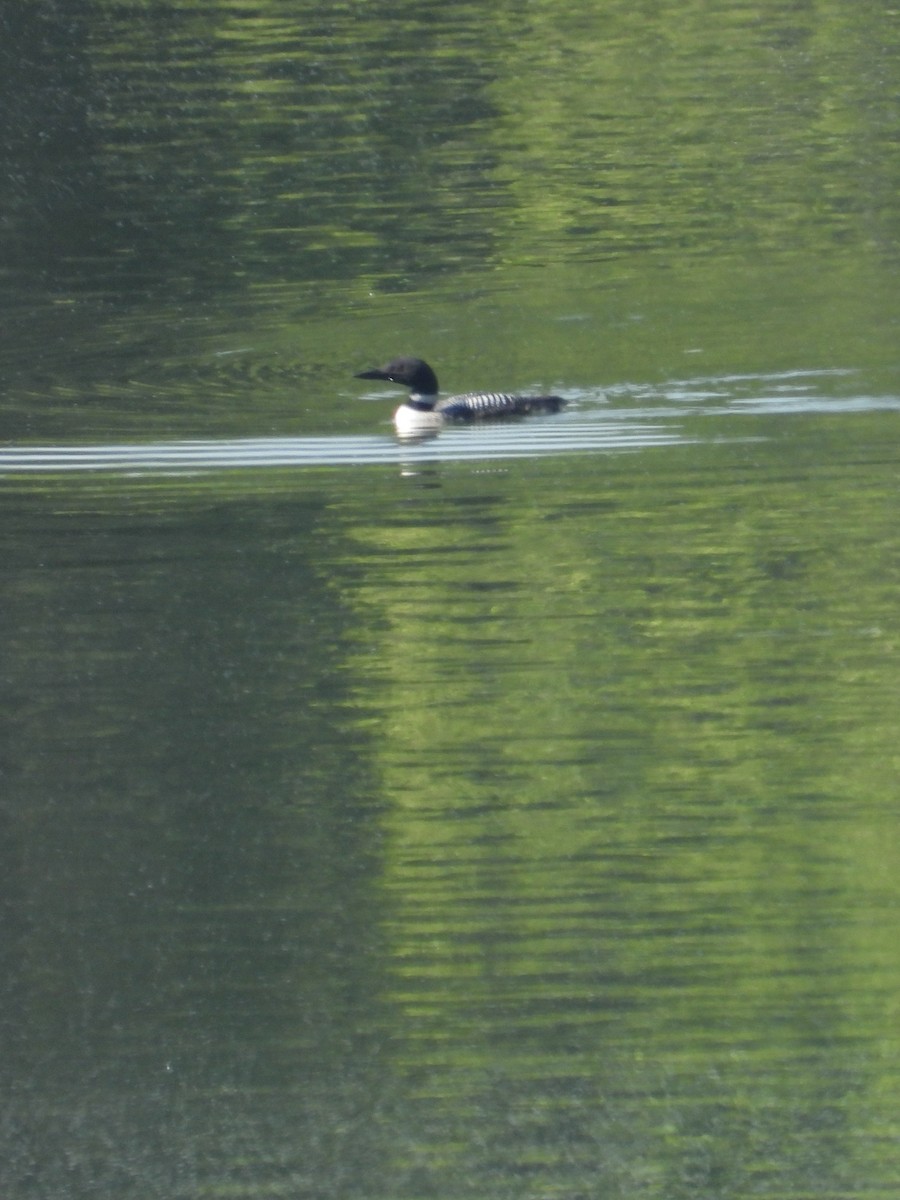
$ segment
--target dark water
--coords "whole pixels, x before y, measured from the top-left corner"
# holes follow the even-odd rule
[[[553,6],[75,5],[23,6],[0,18],[4,90],[0,524],[3,656],[0,1192],[6,1200],[243,1197],[523,1200],[895,1197],[900,1079],[897,790],[898,662],[897,24],[883,6],[749,4]],[[424,445],[398,445],[388,423],[395,400],[351,376],[398,351],[426,354],[450,388],[551,386],[571,399],[559,418],[445,432]]]

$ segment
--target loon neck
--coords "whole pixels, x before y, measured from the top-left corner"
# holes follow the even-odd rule
[[[436,394],[425,394],[414,392],[407,397],[406,405],[410,408],[418,412],[432,412],[436,403],[438,398]]]

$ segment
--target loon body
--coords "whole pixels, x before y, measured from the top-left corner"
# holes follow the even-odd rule
[[[553,395],[526,396],[504,393],[468,393],[439,398],[437,377],[431,367],[420,358],[400,357],[392,360],[383,367],[359,373],[356,378],[384,380],[401,384],[410,388],[410,395],[394,414],[395,427],[401,436],[414,436],[437,432],[446,420],[465,421],[492,419],[542,412],[557,413],[565,402],[563,398]]]

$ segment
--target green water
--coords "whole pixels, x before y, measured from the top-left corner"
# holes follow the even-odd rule
[[[0,1191],[5,1200],[197,1200],[202,1197],[392,1200],[715,1200],[895,1197],[900,1096],[897,789],[898,663],[898,23],[882,4],[475,5],[105,4],[22,6],[0,18],[3,212],[0,493],[2,899]],[[559,418],[444,433],[426,446],[396,446],[389,422],[397,392],[371,390],[352,374],[401,351],[427,356],[447,388],[549,386],[571,400]]]

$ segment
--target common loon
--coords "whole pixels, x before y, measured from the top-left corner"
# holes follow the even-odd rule
[[[541,412],[558,412],[565,402],[563,398],[553,395],[526,396],[503,393],[466,393],[438,399],[438,377],[424,360],[413,357],[397,357],[383,367],[359,373],[355,378],[385,380],[410,387],[410,395],[394,414],[395,427],[401,436],[414,436],[437,432],[446,420],[466,421],[498,418]]]

